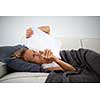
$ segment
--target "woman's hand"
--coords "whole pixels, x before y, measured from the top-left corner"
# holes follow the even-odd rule
[[[52,60],[53,61],[55,57],[53,54],[53,52],[49,49],[45,49],[42,55],[44,58],[48,60]]]
[[[50,61],[54,61],[65,71],[76,71],[76,69],[71,65],[61,60],[55,56],[54,56],[52,51],[50,49],[46,49],[46,51],[45,49],[42,55],[46,60]],[[54,69],[53,68],[53,70],[54,70]]]

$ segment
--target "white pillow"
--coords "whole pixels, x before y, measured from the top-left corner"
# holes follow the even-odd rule
[[[51,49],[51,50],[54,54],[56,57],[60,58],[59,53],[59,52],[61,48],[61,42],[58,40],[46,34],[39,29],[35,28],[33,28],[34,34],[33,36],[32,34],[32,37],[28,39],[26,46],[31,49],[34,50],[39,50],[43,51],[45,49]]]

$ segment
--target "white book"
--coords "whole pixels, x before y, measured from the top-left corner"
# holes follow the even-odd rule
[[[39,50],[44,51],[46,49],[50,49],[56,57],[60,58],[59,53],[59,52],[61,48],[61,42],[58,40],[52,37],[47,34],[46,34],[39,29],[35,28],[33,28],[34,34],[32,35],[33,36],[28,39],[26,44],[24,45],[26,46],[30,49],[35,50]]]

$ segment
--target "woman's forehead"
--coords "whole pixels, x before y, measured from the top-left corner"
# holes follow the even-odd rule
[[[40,50],[31,50],[34,52],[40,52]]]
[[[43,54],[43,51],[38,50],[34,51],[36,50],[32,50],[33,53],[38,53]]]
[[[38,52],[40,51],[37,50],[32,50],[33,53]]]

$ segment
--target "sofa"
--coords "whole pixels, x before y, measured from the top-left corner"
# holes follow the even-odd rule
[[[5,63],[1,62],[0,63],[0,83],[44,83],[49,74],[50,73],[44,73],[42,72],[43,73],[37,72],[17,72],[9,73],[8,75],[7,65]],[[61,41],[62,45],[61,49],[63,50],[64,49],[70,50],[72,49],[76,49],[76,50],[80,48],[84,48],[91,49],[99,53],[100,53],[100,43],[99,45],[100,41],[100,38],[80,38],[82,39],[78,38],[74,38],[60,37],[55,37]]]

